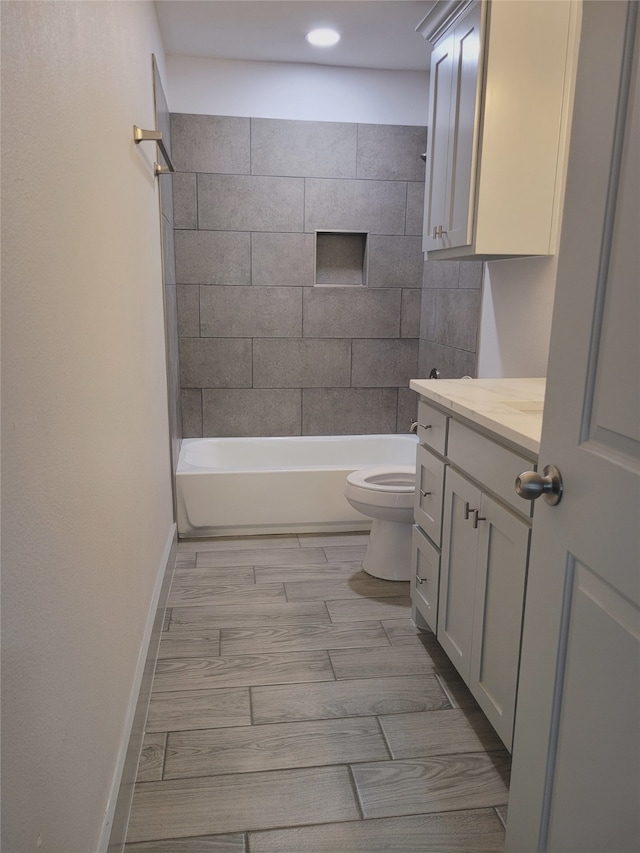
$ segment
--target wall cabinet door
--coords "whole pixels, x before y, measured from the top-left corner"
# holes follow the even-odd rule
[[[473,210],[479,103],[479,78],[481,7],[477,2],[458,20],[452,31],[437,43],[432,54],[430,92],[430,143],[427,154],[428,172],[423,251],[471,245],[472,240]]]
[[[443,538],[437,638],[467,684],[470,676],[478,540],[478,531],[473,525],[474,509],[480,510],[481,491],[454,470],[448,469],[446,477],[443,516]]]
[[[484,493],[481,499],[478,526],[478,548],[476,568],[476,586],[469,686],[480,706],[507,747],[511,750],[518,674],[526,572],[530,533],[530,527]]]

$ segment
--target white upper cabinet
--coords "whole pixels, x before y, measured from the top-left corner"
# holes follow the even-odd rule
[[[432,46],[423,249],[431,259],[482,258],[554,254],[556,245],[564,184],[565,150],[569,127],[580,4],[571,0],[543,3],[538,0],[439,0],[418,28]]]

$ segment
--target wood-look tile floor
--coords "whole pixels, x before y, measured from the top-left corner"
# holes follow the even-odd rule
[[[498,853],[503,850],[510,758],[432,634],[419,633],[412,624],[408,584],[370,578],[360,568],[366,545],[366,534],[237,538],[181,543],[161,641],[125,853]]]

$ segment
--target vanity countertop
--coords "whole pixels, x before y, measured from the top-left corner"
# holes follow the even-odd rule
[[[421,397],[455,413],[528,451],[538,454],[539,450],[546,380],[542,378],[506,379],[487,379],[426,380],[416,379],[409,381],[410,388],[418,393]]]

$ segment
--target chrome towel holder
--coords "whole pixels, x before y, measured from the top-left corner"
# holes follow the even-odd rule
[[[173,165],[169,154],[163,140],[162,132],[155,130],[145,130],[135,125],[133,126],[134,136],[134,142],[138,144],[143,141],[152,141],[156,142],[161,152],[163,158],[165,161],[166,167],[154,161],[154,167],[155,175],[174,173],[176,171]]]

